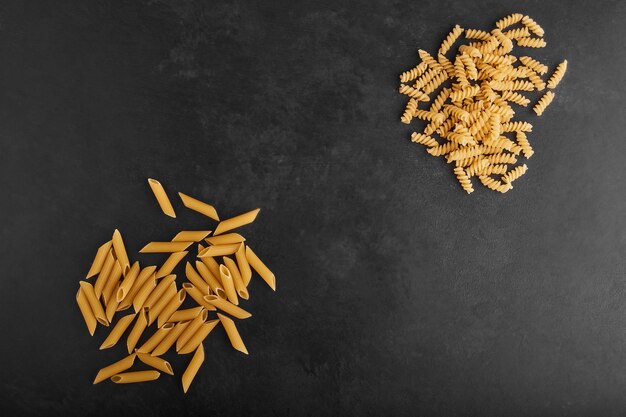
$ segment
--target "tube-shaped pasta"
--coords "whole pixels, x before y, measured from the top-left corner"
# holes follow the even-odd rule
[[[108,305],[111,299],[117,300],[117,287],[120,279],[122,275],[122,266],[118,259],[114,264],[113,268],[105,286],[102,291],[102,295],[105,305],[109,306]]]
[[[144,307],[152,308],[158,301],[163,295],[170,285],[175,282],[176,275],[168,275],[162,279],[156,287],[150,294],[144,303]]]
[[[242,214],[220,222],[216,228],[214,232],[214,236],[218,235],[230,230],[252,223],[256,218],[260,210],[258,208]]]
[[[184,251],[180,252],[176,252],[172,253],[157,272],[156,274],[156,278],[161,278],[166,276],[170,274],[178,264],[188,253],[188,251]]]
[[[150,187],[160,207],[164,214],[173,218],[177,218],[173,207],[163,187],[159,181],[154,179],[149,178],[148,181]]]
[[[222,245],[240,243],[246,240],[243,236],[237,233],[228,233],[221,235],[217,236],[213,236],[205,239],[205,241],[211,245]]]
[[[175,311],[167,320],[169,322],[175,322],[188,321],[193,319],[199,315],[203,309],[202,305],[197,307],[189,308]]]
[[[215,293],[222,298],[226,298],[225,292],[221,283],[212,273],[209,269],[204,263],[200,261],[196,261],[196,266],[197,270],[200,274],[204,281],[208,284],[210,289]],[[207,291],[203,296],[208,294]],[[211,257],[206,259],[212,259]]]
[[[242,280],[245,286],[247,287],[251,279],[252,273],[248,262],[246,257],[245,250],[245,245],[241,242],[240,246],[235,254],[239,270],[241,274]]]
[[[167,361],[161,358],[143,353],[138,353],[137,358],[143,363],[165,373],[170,375],[174,375],[174,373],[171,364]]]
[[[97,321],[94,315],[88,300],[87,299],[81,288],[79,288],[76,295],[76,300],[89,332],[92,337],[97,326]]]
[[[193,352],[204,340],[215,327],[220,320],[214,319],[216,320],[205,321],[200,327],[177,353],[180,354],[187,354]]]
[[[118,299],[114,296],[113,296],[106,305],[106,308],[105,313],[107,317],[107,320],[111,323],[119,305]],[[118,284],[112,292],[116,292],[119,288],[119,284]]]
[[[182,379],[182,384],[184,393],[186,393],[195,377],[200,367],[204,361],[204,349],[201,343],[196,350],[189,364],[183,374]]]
[[[172,298],[176,297],[177,291],[177,287],[175,282],[171,282],[158,300],[151,306],[149,306],[148,315],[148,327],[157,319],[159,315],[168,304]]]
[[[94,385],[99,383],[106,379],[107,379],[130,368],[134,363],[136,356],[135,354],[130,354],[130,355],[108,366],[101,369],[96,376],[93,383]]]
[[[154,348],[167,336],[168,332],[174,328],[174,324],[170,323],[166,323],[166,324],[155,332],[137,351],[139,353],[151,353]]]
[[[199,242],[206,238],[211,232],[209,229],[204,231],[182,231],[177,234],[172,240],[173,242],[177,241],[192,242]]]
[[[184,205],[188,208],[195,211],[200,213],[214,220],[219,221],[219,217],[214,207],[210,205],[180,192],[179,191],[179,195]]]
[[[209,270],[214,277],[219,277],[219,265],[215,259],[211,257],[202,257],[204,258],[200,258],[200,259],[205,265]]]
[[[115,254],[115,257],[119,260],[122,271],[125,276],[130,268],[130,263],[125,247],[121,234],[118,229],[115,229],[112,239],[113,250]]]
[[[89,278],[99,273],[101,270],[108,253],[112,246],[112,241],[108,240],[110,241],[106,242],[98,248],[96,255],[88,272],[86,278]]]
[[[94,289],[96,297],[100,298],[102,291],[111,272],[115,261],[113,254],[113,249],[111,248],[106,256],[104,263],[100,272],[94,284]]]
[[[147,326],[148,317],[147,316],[147,310],[142,309],[139,313],[136,321],[127,338],[127,348],[129,353],[132,353],[140,338]]]
[[[181,252],[188,248],[193,242],[180,242],[151,242],[144,246],[140,251],[142,253],[166,253]]]
[[[185,267],[185,273],[188,280],[197,288],[204,294],[209,294],[209,285],[200,275],[193,267],[188,261]]]
[[[157,286],[157,282],[155,277],[155,273],[152,274],[146,281],[142,287],[133,299],[133,306],[136,313],[144,306],[147,298],[153,293]]]
[[[243,299],[248,300],[249,298],[249,294],[247,289],[244,283],[240,272],[235,261],[228,257],[223,257],[224,263],[230,272],[235,289],[238,296]]]
[[[132,287],[139,274],[141,268],[137,260],[132,266],[122,281],[116,294],[116,298],[118,302],[121,302],[125,297]]]
[[[225,312],[239,319],[245,319],[251,317],[251,313],[248,312],[240,307],[233,304],[226,300],[220,298],[215,295],[208,295],[204,296],[204,300],[216,307],[216,308]]]
[[[246,257],[250,265],[275,292],[276,288],[275,276],[273,273],[260,259],[253,251],[248,245],[246,248]]]
[[[126,308],[132,305],[135,297],[140,290],[147,281],[154,273],[156,266],[148,266],[143,268],[135,280],[132,286],[121,302],[117,310]]]
[[[101,350],[110,348],[116,345],[133,320],[136,316],[136,314],[131,314],[120,318],[107,337],[101,345],[99,349]]]
[[[202,306],[208,310],[212,311],[216,310],[215,306],[209,303],[203,298],[205,294],[203,294],[191,283],[187,282],[182,285],[185,290],[189,296],[201,306]]]
[[[243,353],[248,354],[247,348],[245,346],[237,329],[233,320],[228,317],[221,314],[217,313],[218,317],[224,328],[230,341],[232,346],[237,350]]]
[[[184,330],[176,340],[176,351],[178,352],[191,338],[200,327],[206,321],[208,317],[208,313],[205,309],[202,313],[191,321],[189,323]]]
[[[233,254],[238,250],[239,244],[235,244],[215,245],[209,246],[197,255],[200,258],[208,256],[211,257],[221,256]]]
[[[158,379],[160,375],[159,371],[150,370],[145,371],[137,371],[122,373],[117,374],[111,377],[111,381],[117,384],[137,383],[142,382],[152,381]]]
[[[178,322],[175,326],[157,346],[151,353],[151,356],[159,356],[165,354],[172,346],[176,341],[181,334],[186,328],[189,325],[190,321],[183,322]]]
[[[185,299],[186,295],[185,289],[181,289],[174,297],[172,297],[165,307],[158,316],[157,322],[157,326],[161,327],[167,322],[177,309],[181,306]]]
[[[90,306],[94,316],[98,322],[105,326],[109,326],[104,309],[95,294],[94,287],[89,283],[82,280],[79,284],[81,288],[82,292],[85,296]]]
[[[220,265],[220,279],[227,297],[229,301],[235,305],[238,305],[239,303],[236,290],[234,285],[232,276],[230,270],[224,265]]]

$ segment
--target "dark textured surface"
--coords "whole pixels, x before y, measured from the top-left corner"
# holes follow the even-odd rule
[[[1,2],[0,11],[0,247],[2,274],[0,280],[0,409],[22,415],[254,415],[537,416],[623,416],[626,412],[625,174],[625,3],[569,1],[319,2],[214,2],[134,1]],[[178,228],[204,228],[202,217],[182,211],[177,221],[161,215],[144,180],[159,177],[169,190],[181,190],[214,202],[224,217],[259,206],[263,209],[256,223],[245,231],[254,247],[277,273],[278,293],[255,281],[249,308],[255,316],[239,325],[251,354],[247,357],[231,350],[221,329],[206,340],[207,360],[188,395],[182,395],[179,377],[188,358],[172,360],[178,376],[136,386],[90,385],[96,370],[121,356],[124,350],[97,351],[106,333],[102,328],[90,339],[74,301],[78,280],[83,277],[98,246],[120,227],[132,254],[148,240],[168,239]],[[446,165],[406,139],[412,129],[398,122],[405,98],[397,93],[397,73],[415,64],[417,47],[433,51],[453,24],[488,29],[499,17],[517,11],[528,13],[544,26],[550,47],[535,54],[553,65],[567,57],[571,66],[553,104],[529,135],[536,152],[525,178],[506,196],[479,188],[470,196],[463,194]]]

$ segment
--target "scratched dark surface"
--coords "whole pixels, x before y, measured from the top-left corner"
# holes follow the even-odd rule
[[[310,2],[74,1],[6,1],[0,4],[0,224],[0,408],[16,415],[421,416],[621,416],[626,414],[626,311],[625,272],[626,155],[625,72],[626,2],[534,1],[349,2],[341,0]],[[261,206],[259,219],[244,231],[252,245],[277,274],[276,294],[256,280],[247,307],[254,317],[238,324],[251,355],[245,356],[231,349],[222,329],[217,329],[206,341],[207,360],[187,395],[183,395],[179,378],[189,357],[171,357],[177,376],[135,386],[90,385],[97,369],[123,356],[123,349],[97,350],[107,333],[101,326],[90,339],[74,300],[77,284],[87,270],[97,247],[119,227],[132,255],[148,240],[168,239],[176,230],[207,228],[207,223],[175,202],[180,217],[174,221],[160,214],[145,179],[159,178],[170,191],[179,190],[214,203],[224,217]],[[453,24],[488,29],[499,17],[518,11],[532,15],[546,30],[549,47],[534,54],[553,66],[565,57],[571,64],[555,100],[529,137],[536,151],[526,175],[511,192],[503,196],[480,187],[470,196],[462,193],[447,165],[407,139],[412,129],[398,122],[406,98],[397,93],[397,73],[416,64],[417,47],[433,51]]]

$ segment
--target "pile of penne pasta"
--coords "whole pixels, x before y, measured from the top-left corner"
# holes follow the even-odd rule
[[[111,239],[100,246],[85,279],[95,278],[95,282],[81,281],[76,297],[77,302],[89,332],[93,336],[98,323],[107,327],[114,323],[116,313],[132,309],[132,313],[119,317],[99,349],[106,349],[114,347],[129,329],[126,339],[128,356],[100,370],[93,381],[94,385],[108,378],[115,383],[132,383],[156,380],[162,372],[173,375],[172,365],[161,356],[173,349],[179,354],[194,354],[182,376],[182,384],[185,394],[204,360],[203,341],[220,322],[234,348],[242,353],[249,354],[232,318],[243,319],[251,317],[250,313],[239,306],[239,301],[249,299],[248,287],[253,270],[275,291],[275,276],[248,245],[245,238],[232,230],[253,222],[258,214],[258,209],[221,221],[214,207],[179,192],[183,205],[218,222],[215,230],[181,231],[168,242],[150,242],[141,249],[140,253],[161,253],[170,255],[160,266],[150,265],[142,268],[137,260],[131,265],[121,233],[116,229]],[[157,180],[149,179],[149,184],[163,212],[170,217],[176,217],[174,209],[162,185]],[[189,255],[191,246],[197,244],[197,252],[191,262],[187,261],[184,268],[187,281],[178,289],[176,275],[171,272]],[[136,359],[153,369],[134,371],[128,371],[134,364]],[[194,302],[192,307],[182,308],[187,297]],[[210,319],[210,312],[215,312],[216,318]],[[153,326],[155,330],[149,335],[147,330]]]

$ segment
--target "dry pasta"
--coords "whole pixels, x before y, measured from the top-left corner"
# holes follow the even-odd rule
[[[235,305],[239,305],[239,301],[230,270],[224,265],[220,265],[220,280],[224,288],[225,293],[228,300]]]
[[[563,77],[567,69],[567,60],[565,60],[559,64],[556,68],[552,75],[549,79],[547,83],[548,88],[553,89],[559,84]]]
[[[112,239],[112,243],[113,249],[115,256],[118,260],[122,269],[124,276],[130,268],[130,263],[125,247],[121,234],[119,230],[115,229]]]
[[[252,316],[251,314],[240,307],[231,303],[230,302],[219,297],[214,295],[208,295],[203,297],[206,301],[214,306],[218,309],[227,313],[235,317],[240,319],[244,319],[248,318]]]
[[[147,326],[148,317],[147,316],[147,311],[142,309],[140,313],[138,313],[138,317],[136,321],[127,338],[127,347],[128,353],[132,353],[140,338]]]
[[[171,282],[163,293],[157,301],[152,306],[148,307],[148,326],[155,322],[161,313],[170,302],[178,293],[177,288],[175,282]]]
[[[533,108],[534,112],[539,116],[541,116],[545,110],[553,100],[555,96],[555,95],[552,91],[548,91],[541,97],[537,103]]]
[[[160,182],[154,179],[149,178],[148,183],[155,196],[156,199],[160,207],[164,214],[173,218],[176,218],[176,215],[172,205],[163,187]]]
[[[260,210],[258,208],[242,214],[220,222],[216,228],[214,232],[214,236],[218,235],[230,230],[252,223],[256,218]]]
[[[201,366],[204,361],[204,349],[202,343],[198,347],[184,373],[183,372],[182,381],[183,391],[186,393],[188,390],[197,373]]]
[[[185,329],[189,325],[190,321],[185,321],[183,322],[178,322],[175,326],[157,346],[152,352],[150,356],[159,356],[165,354],[174,344],[178,338]]]
[[[168,319],[169,322],[176,322],[187,321],[191,320],[196,317],[202,312],[203,308],[202,306],[201,306],[175,311]]]
[[[119,340],[134,319],[137,314],[132,314],[120,318],[107,337],[100,347],[100,350],[110,348],[114,346]]]
[[[226,296],[225,292],[221,283],[213,274],[209,269],[204,263],[200,261],[196,261],[196,268],[205,282],[208,284],[210,290],[222,298],[225,298]],[[204,295],[209,293],[207,290]],[[204,288],[203,284],[200,288]]]
[[[97,321],[95,317],[87,299],[81,288],[77,292],[76,299],[80,310],[86,324],[89,332],[91,336],[93,336],[97,326]]]
[[[171,274],[175,267],[185,258],[189,251],[183,251],[181,252],[173,252],[167,259],[159,269],[156,274],[156,278],[161,278]]]
[[[204,257],[214,257],[234,254],[237,250],[239,248],[239,244],[235,243],[233,244],[215,245],[209,246],[203,250],[197,256],[201,258]]]
[[[203,323],[200,327],[189,339],[181,348],[178,352],[180,354],[186,354],[190,353],[196,349],[215,327],[220,320],[211,320]]]
[[[118,303],[122,301],[125,297],[132,287],[139,274],[141,268],[137,260],[131,267],[127,274],[124,278],[120,284],[118,291],[116,293],[116,298]]]
[[[217,312],[217,315],[225,330],[233,348],[243,353],[248,354],[247,349],[239,333],[233,320],[228,317],[221,314]]]
[[[188,248],[193,242],[151,242],[144,246],[140,251],[140,253],[166,253],[181,252]]]
[[[99,273],[101,270],[108,253],[112,246],[112,241],[108,241],[101,246],[100,246],[98,250],[90,268],[85,278],[89,278]]]
[[[124,371],[130,368],[134,363],[137,354],[130,354],[130,355],[108,366],[101,369],[96,376],[94,380],[93,384],[97,384],[110,377],[114,375]]]
[[[181,231],[171,240],[174,241],[195,242],[199,242],[206,238],[212,232],[209,230],[205,231]]]
[[[213,236],[205,239],[208,244],[215,245],[238,244],[245,241],[245,237],[237,233],[230,233],[217,236]]]
[[[111,377],[111,381],[117,384],[122,384],[143,382],[157,380],[161,374],[157,371],[149,371],[136,371],[117,374]]]
[[[178,309],[184,301],[186,297],[186,290],[182,289],[173,297],[172,297],[165,307],[158,316],[157,323],[158,327],[162,327]]]
[[[153,356],[143,353],[137,353],[137,358],[143,363],[169,375],[174,375],[174,373],[171,364],[167,361],[161,358]]]
[[[103,265],[94,284],[94,289],[95,293],[98,298],[101,296],[103,289],[116,261],[113,255],[113,249],[111,248],[107,254]]]
[[[120,302],[120,306],[118,306],[118,310],[120,309],[124,309],[131,306],[135,297],[145,283],[154,273],[156,266],[146,266],[148,267],[142,268],[129,291]]]
[[[180,192],[179,191],[179,195],[185,207],[200,213],[214,220],[218,221],[220,220],[216,210],[213,206],[210,205]]]

